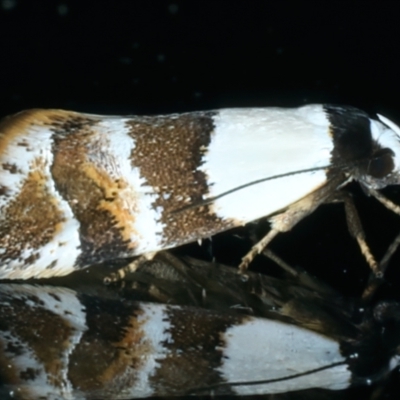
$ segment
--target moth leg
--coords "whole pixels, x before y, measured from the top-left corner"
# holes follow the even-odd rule
[[[400,244],[400,234],[399,232],[386,251],[379,264],[379,275],[373,274],[370,275],[367,285],[363,292],[362,297],[363,301],[368,304],[373,297],[377,290],[383,282],[383,278],[387,268],[389,262],[391,258],[397,250]]]
[[[400,207],[389,199],[384,196],[383,194],[378,191],[371,188],[363,188],[367,190],[367,192],[375,198],[388,209],[398,215],[400,215]]]
[[[396,214],[400,216],[400,206],[396,204],[389,199],[384,196],[383,194],[376,190],[367,187],[367,192],[371,195],[376,199],[388,209]],[[379,265],[380,271],[382,275],[383,275],[391,258],[394,254],[398,248],[400,244],[400,233],[399,233],[388,248],[386,252]]]
[[[400,244],[400,232],[395,238],[388,248],[386,252],[379,265],[380,270],[383,275],[391,258],[397,250]]]
[[[376,277],[380,277],[381,273],[378,264],[370,250],[365,238],[365,233],[362,227],[361,221],[356,208],[354,202],[352,198],[348,193],[344,192],[340,192],[336,194],[336,199],[344,202],[345,207],[346,217],[348,228],[350,233],[357,241],[361,251],[365,258],[373,273]]]
[[[125,266],[110,274],[102,280],[105,284],[109,284],[123,280],[128,275],[136,272],[149,261],[154,261],[155,257],[165,265],[162,271],[158,272],[157,276],[162,279],[178,279],[177,276],[181,276],[181,279],[190,280],[187,271],[187,265],[177,257],[167,251],[162,251],[158,252],[150,252],[140,256]],[[171,268],[166,268],[167,265]],[[173,273],[174,278],[171,277]]]
[[[107,285],[124,279],[126,275],[133,273],[145,262],[153,259],[157,252],[150,252],[142,255],[137,258],[125,266],[112,273],[104,278],[103,281]]]
[[[285,272],[294,277],[297,277],[299,273],[297,269],[295,268],[294,268],[284,261],[284,260],[271,250],[267,248],[263,248],[262,253],[263,255],[268,258],[276,264],[285,271]]]
[[[302,199],[292,204],[283,212],[269,218],[271,225],[271,229],[259,242],[255,244],[247,254],[242,258],[242,262],[239,266],[239,272],[244,274],[254,257],[262,252],[267,245],[280,233],[290,231],[297,223],[310,214],[321,204],[327,201],[332,195],[343,180],[343,178],[339,178],[333,179],[323,186],[306,196]]]
[[[257,255],[261,253],[268,244],[280,233],[289,231],[301,220],[308,215],[313,212],[316,207],[321,203],[315,205],[309,201],[309,197],[313,198],[314,192],[311,195],[304,198],[300,201],[291,205],[285,212],[276,215],[270,218],[269,220],[272,226],[271,230],[257,243],[250,250],[242,259],[239,269],[240,273],[244,273],[247,269],[249,265]]]
[[[206,297],[206,288],[202,286],[202,279],[198,279],[197,274],[193,274],[193,269],[187,260],[183,260],[168,251],[159,251],[152,260],[144,262],[134,274],[130,283],[132,288],[138,289],[145,292],[160,301],[167,303],[185,298],[185,303],[195,306],[205,305]]]
[[[275,229],[271,229],[259,242],[255,244],[247,254],[243,257],[241,262],[238,268],[240,273],[244,274],[248,268],[249,265],[257,255],[261,253],[266,246],[271,242],[274,237],[280,233],[280,231]]]
[[[267,247],[262,250],[263,255],[268,258],[272,261],[284,271],[285,271],[289,278],[301,282],[301,284],[305,286],[310,286],[305,282],[309,283],[313,278],[304,271],[304,270],[297,266],[292,266],[290,265],[274,252]],[[255,243],[257,241],[254,234],[250,236]],[[321,282],[317,281],[317,286],[319,286]],[[314,282],[312,288],[315,289],[315,284]]]

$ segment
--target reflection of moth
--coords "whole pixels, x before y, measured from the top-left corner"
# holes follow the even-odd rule
[[[342,299],[329,289],[311,288],[249,273],[249,281],[243,282],[233,269],[203,263],[198,267],[191,261],[182,275],[164,265],[157,269],[142,269],[135,277],[135,289],[121,291],[91,285],[86,289],[69,289],[60,287],[5,284],[0,285],[0,374],[4,392],[18,399],[124,399],[154,396],[174,396],[214,394],[266,394],[320,388],[336,390],[359,384],[369,384],[382,378],[398,365],[396,351],[400,339],[392,317],[400,308],[394,303],[381,303],[372,310],[366,309],[361,323],[352,323],[352,312],[358,305],[348,299]],[[138,299],[163,299],[171,305],[139,301]],[[195,308],[181,303],[199,304]]]
[[[371,119],[363,112],[354,108],[323,105],[310,105],[292,109],[268,108],[230,109],[159,116],[137,116],[119,117],[91,115],[59,110],[29,110],[4,119],[0,125],[0,279],[15,279],[37,278],[64,275],[96,263],[151,253],[201,239],[263,217],[270,217],[272,230],[244,259],[241,266],[243,271],[253,257],[279,233],[288,230],[322,203],[338,199],[337,190],[352,179],[358,180],[370,194],[381,197],[375,190],[399,182],[400,158],[399,128],[385,118]],[[361,227],[357,223],[351,229],[370,265],[376,271],[376,263],[365,242]]]

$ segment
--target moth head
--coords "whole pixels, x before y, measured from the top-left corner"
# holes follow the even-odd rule
[[[389,185],[400,184],[400,127],[392,121],[385,117],[378,114],[378,120],[370,119],[372,139],[374,144],[374,150],[371,158],[366,161],[365,166],[366,175],[359,179],[368,186],[375,189],[380,189]]]

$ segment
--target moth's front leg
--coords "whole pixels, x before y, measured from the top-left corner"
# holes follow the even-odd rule
[[[300,200],[292,204],[282,212],[269,218],[271,225],[271,230],[257,243],[250,250],[243,258],[239,268],[240,273],[244,273],[256,255],[260,254],[264,249],[279,233],[289,231],[299,222],[314,211],[321,204],[331,201],[332,197],[336,195],[337,189],[344,181],[343,176],[338,176]]]

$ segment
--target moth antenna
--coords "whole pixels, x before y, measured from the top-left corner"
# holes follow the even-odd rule
[[[253,381],[235,382],[222,382],[214,384],[204,387],[197,388],[190,391],[189,394],[195,394],[199,392],[207,391],[211,391],[217,388],[226,386],[230,387],[232,386],[236,387],[241,386],[252,386],[264,384],[269,384],[294,379],[305,376],[320,372],[328,369],[338,367],[336,366],[346,365],[346,361],[337,362],[322,367],[313,369],[303,372],[291,375],[285,377],[270,379]]]
[[[211,204],[215,201],[221,198],[233,193],[251,186],[271,180],[277,179],[299,174],[313,172],[326,169],[332,168],[332,166],[326,165],[327,166],[315,167],[308,169],[294,171],[276,175],[252,181],[229,190],[222,193],[218,195],[180,208],[171,212],[175,214],[201,207]],[[348,169],[350,165],[350,167],[354,167],[366,161],[366,159],[364,158],[352,162],[351,164],[342,164],[335,166],[339,170],[343,169]],[[395,132],[400,135],[400,127],[399,127],[389,120],[385,119],[391,124],[396,128]],[[374,159],[375,158],[371,158],[370,161]]]
[[[311,172],[327,169],[331,166],[328,165],[320,167],[315,167],[308,169],[294,171],[276,175],[252,181],[229,190],[222,193],[218,195],[199,202],[187,205],[171,212],[174,214],[178,213],[192,209],[205,206],[210,204],[219,199],[233,193],[251,186],[271,180],[277,179],[294,175]]]

